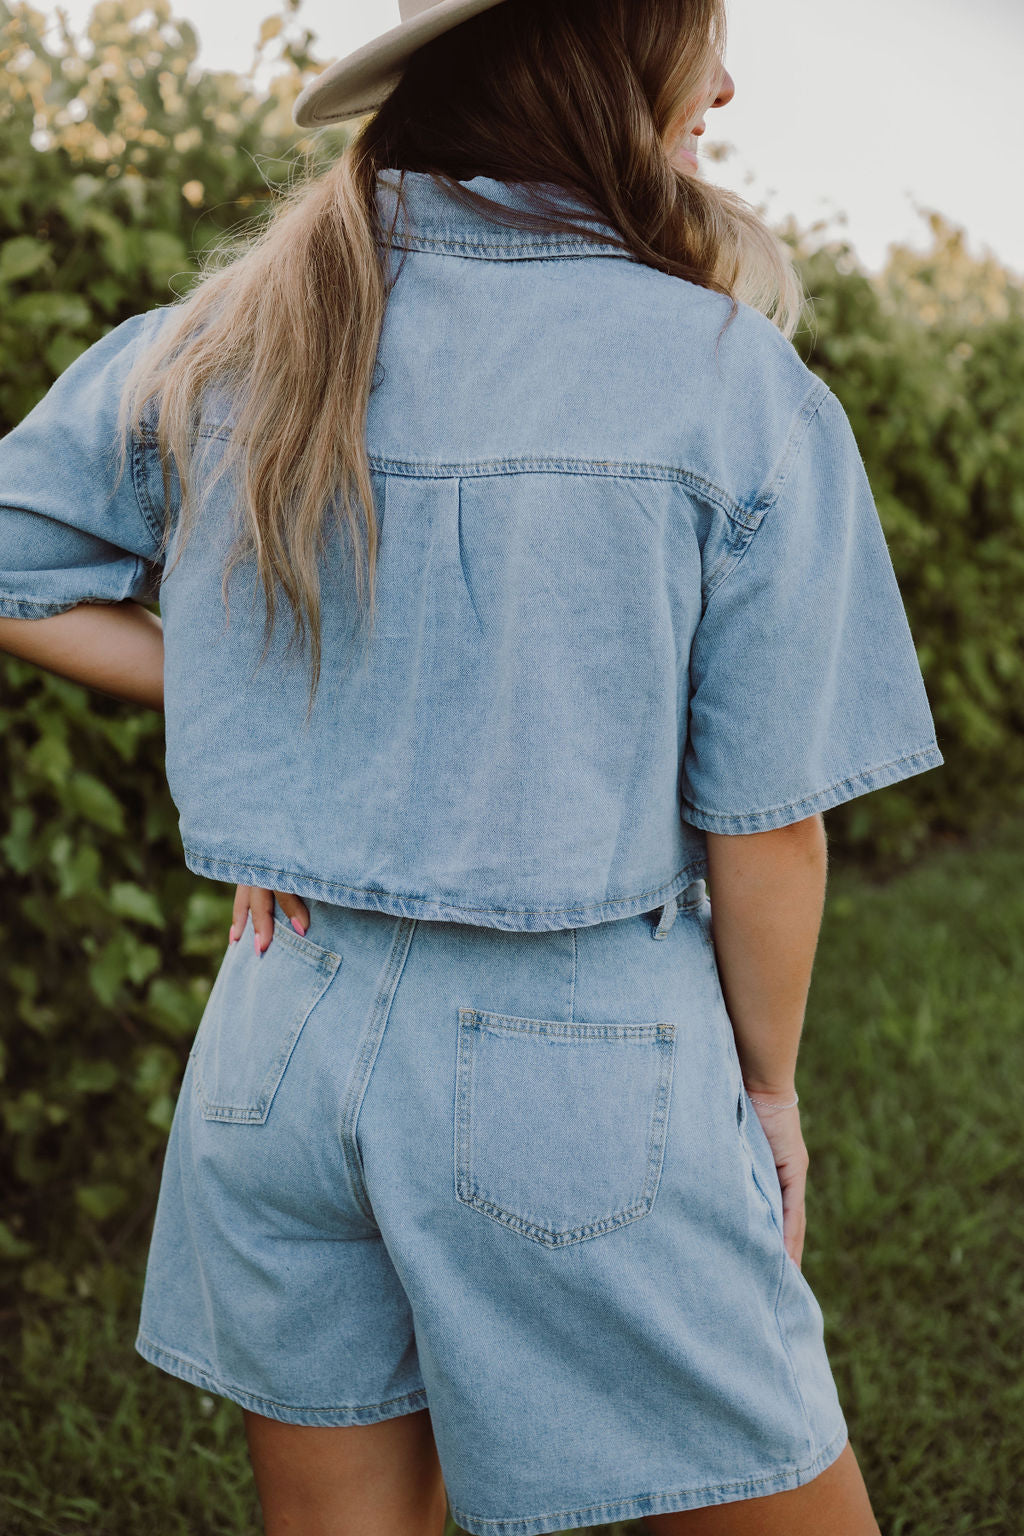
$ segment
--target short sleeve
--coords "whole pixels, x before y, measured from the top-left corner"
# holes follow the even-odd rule
[[[864,464],[848,418],[836,396],[826,389],[795,443],[780,485],[750,532],[742,532],[725,573],[710,592],[691,645],[687,737],[680,774],[681,817],[699,829],[729,833],[751,833],[776,829],[943,763],[917,654]]]
[[[154,563],[163,530],[153,509],[139,497],[138,442],[130,442],[124,471],[115,489],[118,466],[116,427],[121,389],[139,349],[162,311],[152,310],[122,322],[73,361],[20,423],[0,440],[0,617],[41,618],[86,602],[117,602],[125,599],[154,600],[159,587],[159,573]]]

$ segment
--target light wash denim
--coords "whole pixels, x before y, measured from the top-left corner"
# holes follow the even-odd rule
[[[159,1368],[269,1418],[302,1425],[365,1425],[428,1407],[452,1511],[460,1526],[480,1536],[529,1536],[771,1494],[807,1483],[840,1455],[848,1435],[824,1346],[824,1316],[808,1281],[783,1247],[781,1194],[768,1141],[746,1094],[713,949],[710,902],[702,878],[691,883],[662,913],[532,934],[311,902],[308,935],[297,936],[277,903],[271,947],[257,957],[251,924],[225,955],[190,1054],[166,1152],[135,1349]]]
[[[364,648],[343,537],[333,532],[323,565],[324,677],[308,730],[305,658],[286,654],[287,615],[260,670],[264,605],[251,565],[233,574],[227,626],[220,590],[236,497],[228,479],[210,495],[200,533],[170,576],[152,563],[164,512],[157,449],[147,426],[115,495],[110,451],[119,386],[138,347],[169,311],[160,308],[124,321],[77,359],[0,446],[0,614],[38,618],[83,601],[159,598],[165,637],[166,767],[188,866],[198,873],[382,913],[521,931],[563,930],[643,913],[707,875],[706,832],[749,833],[781,827],[942,763],[918,659],[859,449],[839,401],[767,319],[745,304],[727,329],[728,299],[635,261],[599,223],[594,238],[510,229],[466,207],[422,173],[407,173],[367,436],[380,537],[376,632]],[[232,403],[213,392],[202,416],[204,464],[216,464]],[[523,207],[529,188],[476,176],[466,187]],[[390,222],[398,172],[380,184],[381,211]],[[566,213],[586,213],[582,198],[559,192]]]

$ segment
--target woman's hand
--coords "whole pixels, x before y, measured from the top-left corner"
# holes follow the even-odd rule
[[[806,1229],[805,1196],[809,1157],[803,1140],[798,1106],[781,1108],[769,1102],[773,1095],[760,1089],[750,1090],[756,1097],[754,1108],[771,1147],[782,1192],[784,1245],[795,1263],[800,1266]],[[775,1095],[783,1105],[794,1096],[791,1092]]]
[[[301,898],[291,893],[278,892],[262,888],[237,885],[233,909],[233,919],[229,934],[229,943],[238,942],[245,927],[247,916],[251,910],[255,936],[254,941],[257,954],[261,954],[271,945],[274,929],[274,901],[275,897],[298,933],[305,934],[309,927],[310,920],[308,911]]]

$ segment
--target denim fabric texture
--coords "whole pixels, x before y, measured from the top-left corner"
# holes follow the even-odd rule
[[[462,205],[424,173],[404,174],[404,209],[395,208],[398,172],[387,171],[378,184],[383,218],[398,214],[393,276],[366,430],[380,534],[376,631],[363,647],[344,536],[332,534],[323,566],[324,676],[308,728],[306,659],[285,652],[290,626],[283,618],[261,669],[263,601],[252,565],[232,573],[228,625],[220,589],[237,497],[228,478],[208,497],[199,532],[170,576],[153,562],[164,511],[157,447],[148,426],[115,493],[111,450],[119,386],[138,347],[170,311],[159,308],[126,320],[77,359],[0,445],[0,614],[39,618],[79,603],[159,598],[165,638],[166,767],[188,866],[199,874],[388,914],[532,932],[566,929],[644,913],[707,874],[706,832],[749,833],[781,827],[942,763],[923,678],[862,458],[842,405],[766,318],[745,304],[727,329],[728,299],[639,263],[598,223],[591,238],[513,229]],[[230,418],[231,400],[212,391],[202,414],[201,464],[214,468]],[[525,205],[530,186],[477,176],[464,184],[509,206]],[[540,182],[570,215],[588,212],[583,199]]]
[[[702,877],[681,891],[658,938],[658,913],[537,934],[410,918],[312,901],[306,938],[296,935],[276,901],[273,943],[257,957],[251,923],[225,955],[188,1059],[163,1168],[135,1349],[160,1369],[266,1417],[299,1425],[364,1425],[428,1408],[452,1512],[461,1527],[480,1536],[528,1536],[746,1499],[804,1485],[836,1459],[848,1434],[826,1352],[824,1311],[783,1244],[781,1195],[770,1146],[746,1093],[715,959],[709,898]]]

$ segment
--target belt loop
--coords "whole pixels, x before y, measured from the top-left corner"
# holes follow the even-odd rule
[[[677,915],[679,900],[678,895],[674,895],[663,907],[658,924],[653,936],[656,939],[663,939],[669,931]]]

